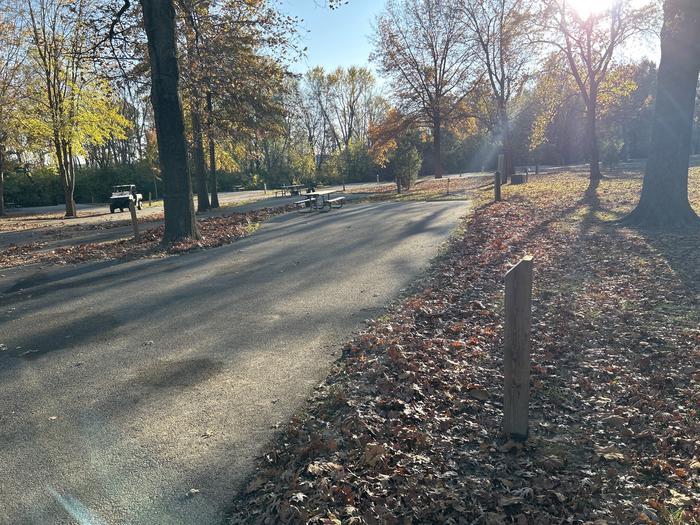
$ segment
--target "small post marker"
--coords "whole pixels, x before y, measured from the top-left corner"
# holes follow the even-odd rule
[[[449,189],[450,183],[450,179],[448,176],[447,181],[447,195],[450,195],[450,191]]]
[[[153,206],[152,205],[152,197],[151,199],[152,195],[150,191],[149,193],[149,207]]]
[[[500,202],[501,200],[501,175],[500,171],[496,171],[494,174],[494,201],[496,202]]]
[[[131,218],[132,225],[134,233],[134,240],[139,240],[139,230],[136,212],[136,207],[134,201],[130,201],[129,207]]]
[[[506,184],[508,175],[506,172],[505,157],[503,154],[499,154],[498,157],[498,170],[501,175],[501,182]]]
[[[505,278],[504,373],[504,412],[503,429],[507,436],[523,440],[528,437],[529,380],[530,374],[530,343],[533,257],[528,255],[507,272]]]

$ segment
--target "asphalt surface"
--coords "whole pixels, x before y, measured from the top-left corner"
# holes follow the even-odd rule
[[[100,262],[68,267],[31,267],[0,271],[0,524],[212,524],[220,521],[224,509],[253,468],[254,460],[279,426],[289,419],[323,378],[343,345],[367,318],[376,317],[428,263],[466,209],[467,202],[386,203],[355,205],[323,214],[288,214],[271,219],[254,236],[220,248],[167,258],[125,262]]]
[[[133,234],[128,212],[111,214],[107,204],[99,205],[78,205],[78,217],[71,219],[62,218],[63,206],[10,209],[7,218],[0,218],[0,250],[6,249],[12,246],[33,243],[42,243],[43,250],[52,250],[57,248],[92,242],[100,242],[128,238]],[[219,194],[221,207],[198,215],[199,218],[222,215],[290,204],[299,200],[300,196],[282,197],[274,197],[274,189],[265,194],[261,191],[228,192]],[[142,230],[159,226],[163,223],[162,217],[163,205],[148,206],[146,202],[142,211],[136,211],[139,217]],[[377,183],[347,184],[348,189],[355,191],[376,187]],[[4,222],[12,222],[23,227],[14,231],[3,231]],[[364,193],[351,193],[346,195],[348,200],[365,197]],[[325,188],[341,192],[342,186],[332,186]],[[381,185],[392,185],[390,182]],[[161,213],[161,219],[156,218]]]

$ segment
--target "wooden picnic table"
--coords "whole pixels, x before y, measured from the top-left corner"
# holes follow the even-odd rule
[[[343,206],[345,199],[344,195],[335,198],[331,198],[332,195],[338,192],[331,190],[321,190],[317,191],[308,192],[302,195],[305,199],[296,203],[298,205],[305,205],[305,207],[318,211],[323,211],[327,206],[329,211],[332,207],[337,207],[339,208]]]
[[[299,195],[300,193],[300,189],[306,186],[302,184],[293,184],[291,185],[284,185],[280,187],[281,192],[283,197],[284,196],[288,193],[291,195]]]

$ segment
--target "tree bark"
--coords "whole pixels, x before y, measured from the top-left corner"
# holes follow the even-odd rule
[[[5,145],[0,141],[0,217],[3,217],[5,214]]]
[[[57,131],[54,131],[54,145],[61,186],[64,194],[65,208],[65,218],[74,218],[76,215],[76,209],[73,194],[73,185],[71,181],[71,175],[68,169],[67,156],[67,148],[65,142],[59,136]]]
[[[588,145],[590,168],[589,172],[591,182],[602,180],[602,174],[600,170],[600,158],[597,134],[597,124],[596,120],[597,110],[597,88],[592,88],[586,113],[586,132]]]
[[[661,58],[658,69],[656,102],[652,126],[652,135],[640,202],[634,211],[621,222],[638,226],[662,229],[684,229],[700,227],[700,220],[688,201],[688,173],[692,131],[692,125],[698,79],[700,71],[700,4],[696,0],[666,0],[664,7],[664,24],[661,37]]]
[[[442,178],[443,172],[441,149],[441,119],[439,115],[434,118],[433,129],[433,139],[434,161],[434,177],[438,179]]]
[[[163,194],[165,214],[165,223],[164,242],[172,242],[187,238],[201,239],[196,222],[192,194],[192,185],[187,160],[187,148],[182,107],[178,92],[179,84],[179,69],[177,59],[175,32],[175,13],[172,0],[140,0],[143,13],[144,27],[147,35],[152,84],[151,89],[151,98],[155,119],[160,165],[164,189]]]
[[[4,144],[0,143],[0,216],[4,216],[6,214],[5,210],[4,195],[4,166],[5,148]]]
[[[509,177],[514,173],[512,145],[512,141],[507,110],[505,102],[499,102],[500,123],[502,136],[502,149],[504,157],[504,168],[501,177],[502,183],[507,183]]]
[[[209,155],[209,173],[210,177],[209,190],[211,194],[211,208],[220,208],[218,196],[216,166],[215,143],[213,133],[213,114],[212,93],[209,91],[206,98],[207,108],[207,128]]]
[[[198,204],[197,209],[199,213],[208,210],[210,207],[207,185],[207,171],[205,161],[205,156],[203,142],[203,134],[200,109],[201,101],[198,95],[192,92],[192,102],[191,117],[193,141],[193,161],[197,186]]]

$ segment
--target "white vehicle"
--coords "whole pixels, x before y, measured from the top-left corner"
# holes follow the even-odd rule
[[[142,209],[143,198],[141,194],[136,192],[135,185],[131,184],[132,185],[122,185],[114,186],[110,200],[110,212],[114,213],[116,209],[123,211],[125,209],[129,209],[130,202],[134,202],[135,206],[138,210]]]

